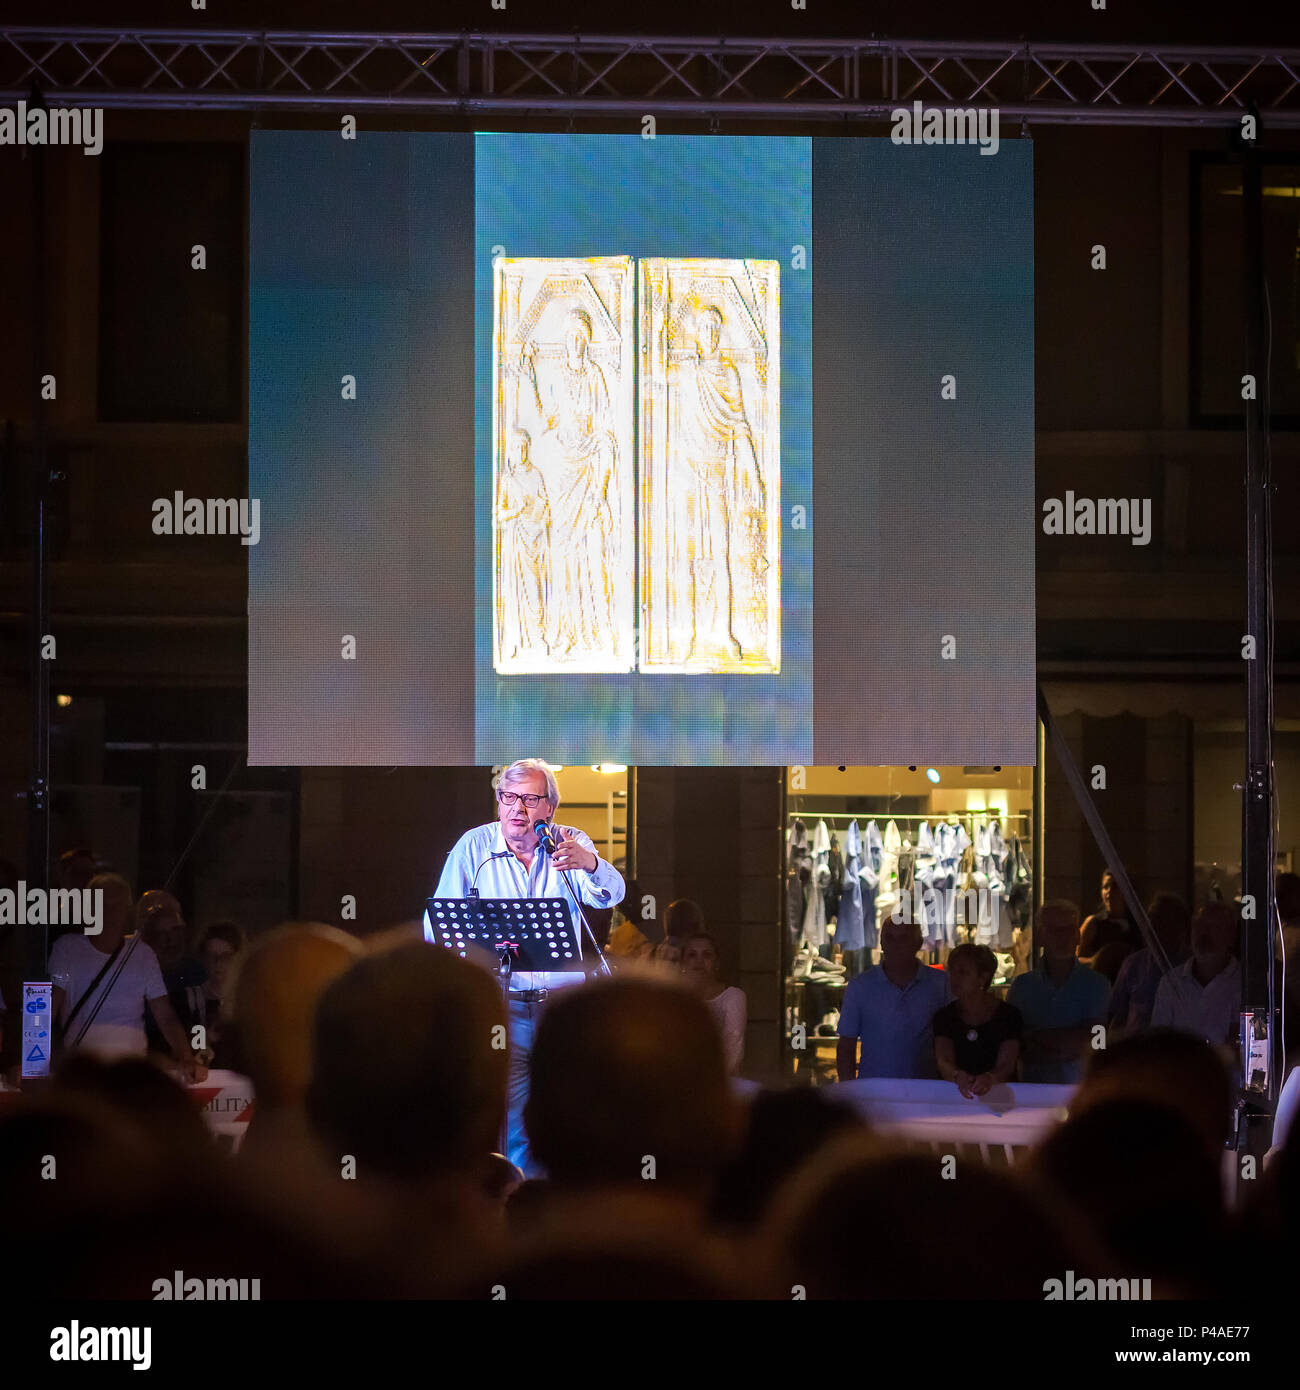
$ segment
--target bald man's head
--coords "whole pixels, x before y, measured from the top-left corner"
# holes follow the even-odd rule
[[[300,1106],[303,1101],[311,1072],[312,1029],[316,1005],[323,991],[363,953],[360,941],[337,928],[321,923],[285,923],[256,940],[239,968],[233,991],[233,1013],[242,1053],[260,1106]]]
[[[496,1149],[505,1108],[508,1064],[506,1010],[498,982],[490,973],[444,948],[421,942],[366,956],[328,987],[321,999],[316,1018],[315,1063],[308,1104],[311,1120],[325,1142],[355,1156],[366,1170],[399,1180],[432,1176],[475,1163]]]
[[[549,1004],[540,1022],[531,1058],[531,1088],[524,1119],[536,1155],[557,1183],[583,1188],[645,1182],[647,1160],[652,1160],[657,1187],[692,1195],[707,1188],[736,1145],[739,1130],[738,1113],[730,1091],[720,1033],[711,1014],[700,999],[673,981],[624,978],[569,989]]]

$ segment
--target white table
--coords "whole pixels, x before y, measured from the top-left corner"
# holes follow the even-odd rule
[[[997,1086],[982,1098],[966,1099],[950,1081],[885,1078],[867,1078],[834,1084],[826,1090],[826,1095],[857,1110],[875,1129],[934,1144],[947,1143],[976,1144],[987,1159],[990,1147],[1000,1148],[1008,1162],[1014,1162],[1014,1150],[1028,1148],[1065,1117],[1075,1086],[1016,1083]]]

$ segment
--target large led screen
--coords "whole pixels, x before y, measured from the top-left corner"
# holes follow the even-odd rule
[[[250,554],[249,758],[257,764],[498,764],[532,750],[560,764],[1032,763],[1034,746],[1033,588],[1032,171],[1029,142],[1002,142],[991,159],[972,147],[896,147],[889,140],[505,134],[366,134],[353,141],[318,132],[254,132],[251,171],[250,494],[261,499],[262,537]]]

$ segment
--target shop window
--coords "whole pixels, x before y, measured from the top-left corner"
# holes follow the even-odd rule
[[[829,1076],[833,1070],[839,1005],[848,980],[879,962],[880,923],[893,914],[920,925],[924,963],[941,967],[952,947],[967,941],[992,947],[999,965],[993,988],[1000,990],[1029,963],[1033,890],[1031,882],[1034,768],[808,767],[787,772],[785,919],[787,969],[785,983],[787,1034],[802,1024],[805,1047],[792,1053],[795,1065]]]

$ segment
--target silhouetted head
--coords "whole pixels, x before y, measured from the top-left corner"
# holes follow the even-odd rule
[[[895,969],[906,965],[909,959],[914,959],[922,944],[923,934],[919,923],[895,919],[894,913],[890,912],[885,916],[880,928],[880,945],[883,964]]]
[[[89,848],[77,847],[65,851],[60,855],[57,866],[58,887],[78,890],[87,888],[96,871],[96,858]],[[4,886],[1,878],[0,886]]]
[[[113,873],[95,875],[86,886],[92,893],[102,891],[103,914],[101,922],[102,932],[99,945],[114,945],[133,929],[134,922],[133,895],[130,885],[124,877]]]
[[[235,922],[219,921],[211,924],[205,929],[200,948],[200,957],[207,973],[206,992],[210,998],[219,1000],[224,998],[228,991],[235,963],[244,947],[244,934]]]
[[[1033,1171],[1083,1215],[1114,1259],[1114,1277],[1148,1277],[1190,1294],[1210,1294],[1228,1271],[1222,1244],[1224,1217],[1220,1163],[1190,1119],[1177,1110],[1147,1098],[1118,1095],[1085,1107],[1045,1139],[1033,1158]]]
[[[1191,949],[1198,962],[1212,963],[1221,961],[1233,952],[1238,936],[1238,919],[1235,910],[1226,903],[1213,902],[1206,904],[1196,915],[1191,926]]]
[[[683,942],[681,960],[682,973],[692,982],[704,984],[717,980],[719,966],[719,954],[717,944],[713,937],[705,932],[695,932]]]
[[[1046,958],[1060,960],[1074,957],[1079,943],[1079,911],[1075,904],[1063,898],[1044,902],[1039,910],[1036,927],[1039,943]]]
[[[665,936],[683,940],[694,933],[706,930],[703,910],[697,901],[687,898],[679,898],[670,903],[665,913],[664,924]]]
[[[747,1105],[741,1150],[719,1177],[712,1209],[718,1220],[733,1227],[746,1227],[758,1222],[785,1180],[815,1156],[825,1145],[846,1134],[866,1132],[864,1122],[853,1110],[827,1097],[826,1088],[803,1086],[761,1092]]]
[[[802,1285],[809,1299],[894,1299],[917,1294],[943,1299],[1042,1299],[1045,1280],[1089,1266],[1084,1239],[1053,1213],[1025,1175],[1012,1176],[971,1159],[954,1159],[956,1170],[948,1173],[938,1155],[893,1151],[871,1137],[851,1135],[826,1147],[796,1175],[778,1197],[766,1228],[775,1279],[782,1289]]]
[[[160,1158],[194,1166],[211,1157],[213,1146],[209,1130],[189,1093],[159,1066],[143,1057],[106,1061],[80,1050],[67,1055],[57,1067],[54,1094],[77,1096],[106,1104],[124,1124],[132,1128],[141,1142],[154,1148]]]
[[[355,937],[323,923],[286,923],[259,937],[242,960],[233,983],[233,1019],[239,1031],[240,1051],[256,1090],[258,1112],[275,1107],[301,1107],[311,1073],[312,1032],[316,1007],[323,990],[361,955],[362,947]]]
[[[988,990],[997,972],[997,958],[989,947],[973,943],[963,943],[951,949],[946,963],[950,988],[953,995],[959,999],[977,996]]]
[[[1176,1029],[1155,1029],[1130,1036],[1105,1048],[1093,1051],[1084,1079],[1071,1102],[1071,1114],[1081,1114],[1100,1102],[1118,1098],[1138,1098],[1177,1109],[1195,1126],[1207,1150],[1217,1157],[1229,1134],[1234,1088],[1224,1062],[1207,1041]]]
[[[484,1161],[495,1150],[504,1110],[508,1064],[505,1008],[499,985],[490,974],[444,947],[421,943],[362,958],[325,988],[318,1005],[315,1029],[315,1062],[307,1106],[313,1125],[332,1148],[355,1155],[359,1168],[388,1178],[411,1179],[459,1170]]]
[[[629,1185],[701,1198],[737,1143],[738,1116],[728,1080],[721,1038],[709,1010],[699,998],[672,980],[623,977],[569,989],[551,1000],[541,1018],[531,1057],[531,1088],[524,1119],[536,1155],[557,1185],[590,1188]]]
[[[1172,956],[1186,947],[1189,933],[1190,913],[1186,903],[1177,895],[1170,893],[1160,893],[1153,898],[1147,911],[1152,928],[1166,953]]]
[[[1126,918],[1128,914],[1127,905],[1118,880],[1108,867],[1102,873],[1100,889],[1100,895],[1106,915],[1111,918]]]
[[[143,941],[153,949],[163,972],[171,971],[179,965],[185,954],[187,925],[178,899],[167,890],[148,890],[142,894],[135,907],[136,929]]]

